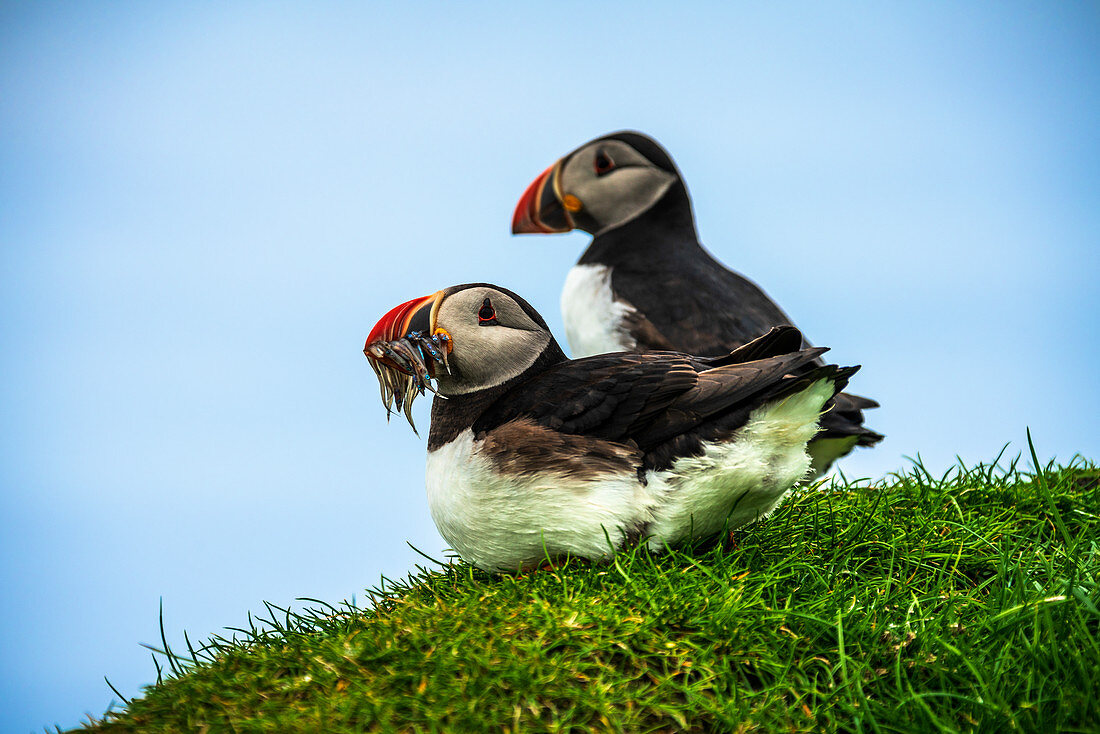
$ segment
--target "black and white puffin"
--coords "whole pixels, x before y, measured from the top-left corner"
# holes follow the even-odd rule
[[[688,190],[670,155],[655,140],[638,132],[624,131],[600,137],[583,145],[554,163],[527,188],[514,211],[512,233],[556,233],[579,229],[594,235],[591,243],[568,274],[560,299],[567,339],[575,357],[618,351],[676,350],[703,356],[720,356],[775,327],[793,322],[755,283],[721,265],[699,242]],[[863,425],[863,410],[878,407],[877,401],[842,393],[822,421],[822,431],[811,446],[815,475],[825,472],[833,461],[858,446],[873,446],[884,437]]]
[[[719,358],[668,352],[607,354],[574,360],[568,359],[535,309],[513,292],[492,284],[457,285],[394,307],[371,331],[363,351],[377,374],[387,410],[406,408],[425,388],[437,393],[432,405],[426,476],[430,512],[441,534],[462,559],[489,571],[516,571],[567,555],[592,559],[605,558],[613,549],[643,538],[655,549],[713,536],[768,515],[808,470],[807,442],[818,432],[818,418],[859,367],[814,364],[825,348],[802,348],[802,335],[792,327],[779,327]]]

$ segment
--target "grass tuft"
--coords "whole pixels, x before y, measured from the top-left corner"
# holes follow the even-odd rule
[[[1100,470],[1084,459],[1041,465],[1029,444],[1034,467],[1026,472],[1016,460],[952,469],[936,478],[919,462],[883,482],[841,480],[796,492],[770,519],[735,533],[734,546],[655,555],[641,548],[621,552],[607,565],[572,562],[560,568],[519,576],[490,576],[460,562],[423,569],[370,590],[367,607],[308,599],[298,612],[267,603],[264,615],[177,655],[162,637],[156,683],[90,728],[101,732],[487,730],[514,732],[571,730],[648,731],[1084,732],[1100,730]]]

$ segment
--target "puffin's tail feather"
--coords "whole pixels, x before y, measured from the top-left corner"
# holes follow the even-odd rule
[[[878,407],[878,403],[869,399],[846,393],[839,393],[834,397],[831,405],[821,420],[821,432],[818,439],[855,437],[857,446],[871,447],[883,440],[883,435],[865,426],[863,410]]]

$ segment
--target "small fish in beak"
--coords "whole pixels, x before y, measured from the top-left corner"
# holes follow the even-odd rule
[[[444,296],[443,290],[432,295],[407,301],[390,310],[382,317],[371,331],[366,341],[364,353],[379,379],[382,401],[387,411],[387,420],[392,412],[402,410],[416,433],[411,411],[412,402],[427,389],[437,394],[431,383],[438,363],[450,374],[447,356],[451,348],[450,338],[445,330],[434,328],[436,311]]]

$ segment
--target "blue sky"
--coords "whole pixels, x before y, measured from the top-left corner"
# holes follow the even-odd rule
[[[0,695],[7,732],[75,724],[85,712],[101,713],[112,698],[102,675],[130,696],[156,675],[142,642],[156,642],[159,599],[173,641],[186,628],[194,639],[244,622],[247,611],[305,595],[339,602],[419,561],[405,541],[436,554],[444,547],[428,516],[423,487],[423,445],[399,419],[387,427],[361,343],[380,314],[400,302],[459,282],[492,281],[525,294],[562,336],[558,297],[564,275],[586,244],[586,235],[511,238],[510,212],[527,183],[560,155],[596,135],[628,127],[654,134],[673,153],[689,184],[703,241],[720,259],[762,284],[817,344],[833,346],[836,361],[864,364],[851,389],[883,402],[870,421],[888,440],[844,463],[848,475],[882,477],[919,452],[933,470],[993,458],[1006,441],[1018,453],[1029,425],[1042,456],[1100,455],[1096,328],[1100,311],[1100,12],[1095,4],[1006,3],[995,6],[700,3],[673,11],[666,4],[545,4],[149,4],[7,3],[0,7],[0,561]]]

